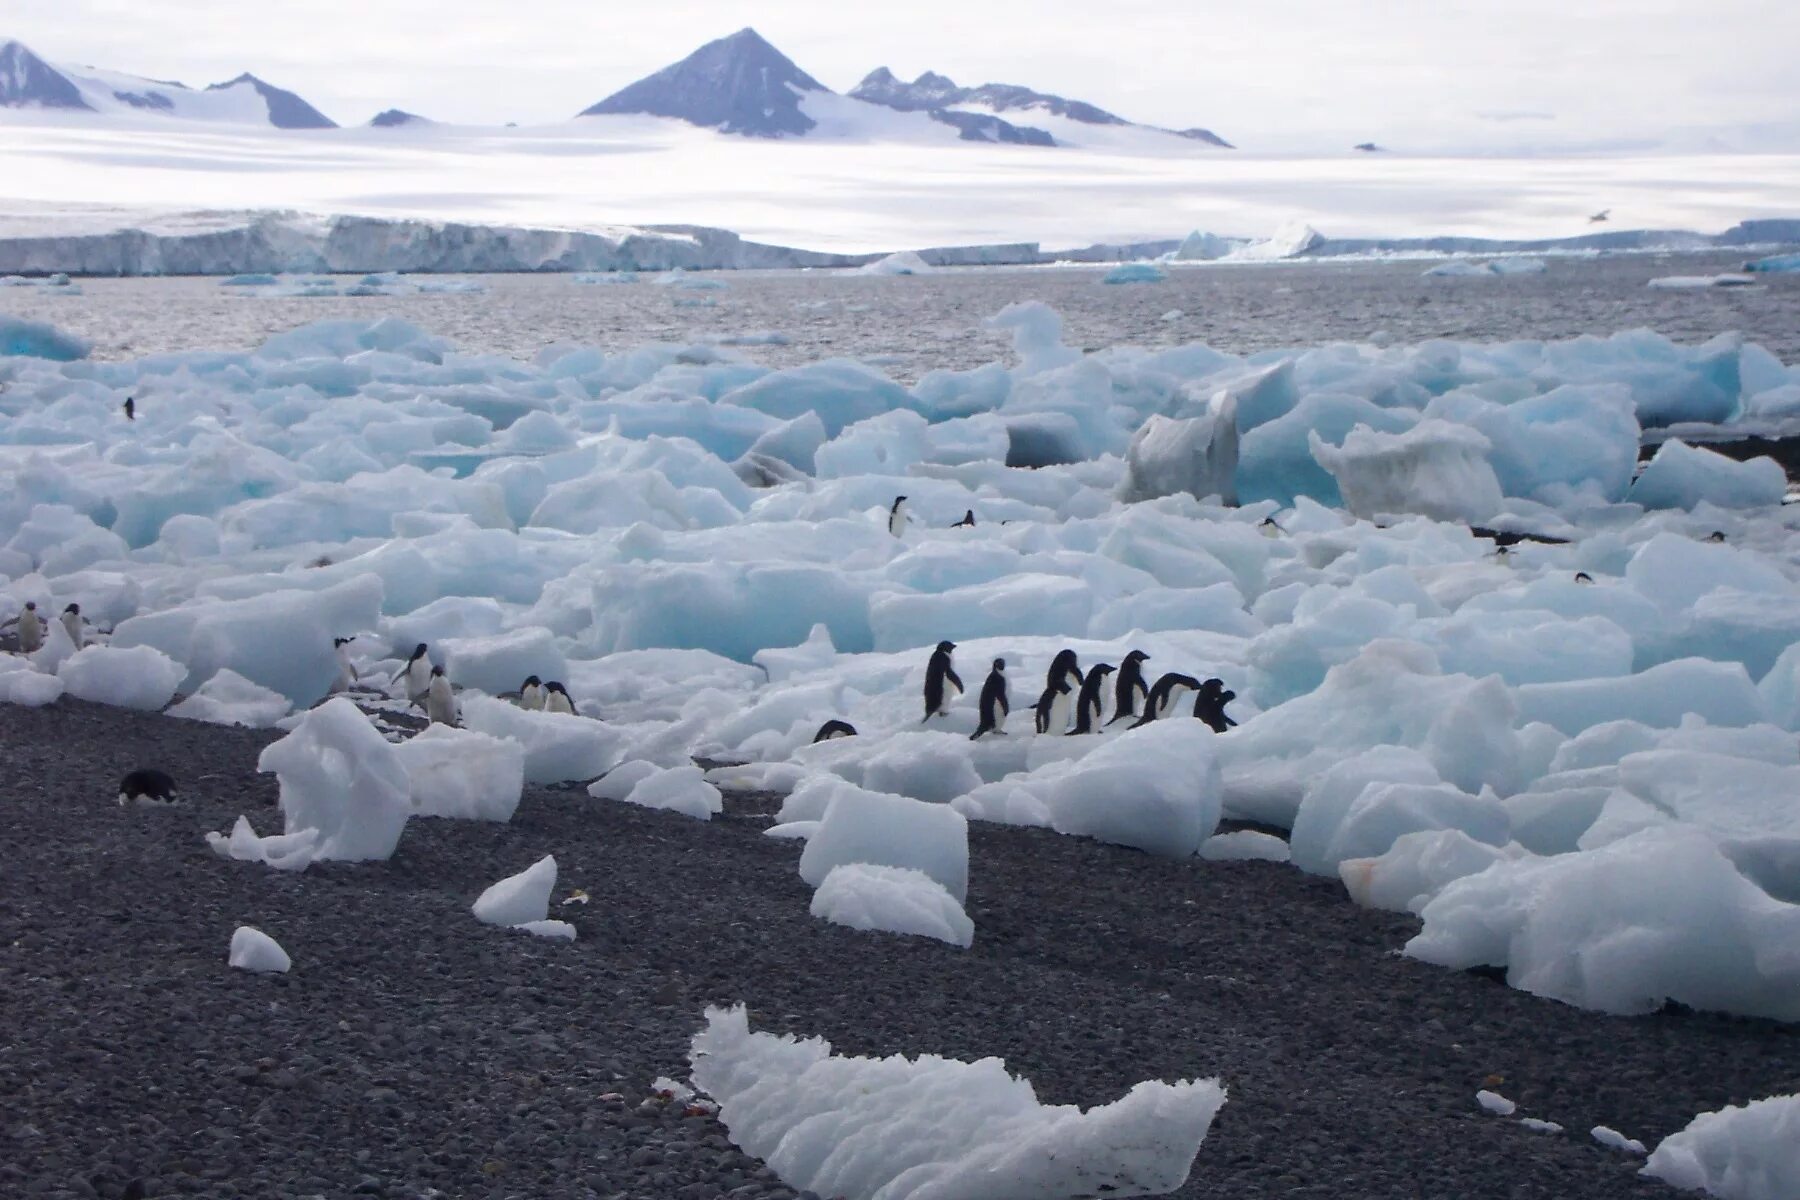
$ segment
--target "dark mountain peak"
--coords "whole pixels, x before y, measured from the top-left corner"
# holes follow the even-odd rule
[[[911,83],[904,82],[884,66],[870,73],[849,93],[851,97],[902,111],[928,111],[963,102],[969,90],[960,88],[948,77],[927,71]]]
[[[93,111],[75,84],[21,43],[12,39],[0,39],[0,107],[34,107]]]
[[[270,122],[274,127],[284,129],[326,129],[337,128],[336,124],[296,94],[270,85],[252,74],[246,72],[228,81],[209,85],[208,91],[220,90],[243,84],[253,86],[267,104]]]
[[[430,120],[419,115],[395,108],[391,108],[376,115],[369,123],[371,127],[388,128],[419,124],[432,124]]]
[[[748,26],[731,35],[706,44],[684,59],[628,86],[578,115],[643,114],[676,118],[697,125],[750,136],[776,137],[807,132],[816,123],[803,112],[798,99],[802,93],[829,91]]]

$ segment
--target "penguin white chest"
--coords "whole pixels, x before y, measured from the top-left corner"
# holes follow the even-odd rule
[[[432,678],[426,694],[426,705],[429,722],[453,725],[457,724],[457,708],[453,691],[449,681],[443,676],[439,675]]]
[[[406,674],[406,685],[409,699],[416,702],[426,695],[432,684],[431,664],[426,656],[420,656],[409,663]]]
[[[529,710],[541,710],[544,706],[545,702],[543,689],[538,684],[531,684],[522,689],[518,699],[518,707]]]
[[[21,649],[28,653],[34,652],[43,646],[43,622],[35,610],[23,610],[19,620],[19,637]]]
[[[903,501],[894,505],[890,511],[888,522],[888,527],[890,534],[896,537],[902,536],[907,519],[907,504]]]
[[[1053,734],[1065,733],[1069,727],[1071,708],[1071,692],[1065,689],[1054,696],[1049,706],[1046,727],[1046,732]]]
[[[77,650],[84,647],[83,632],[84,634],[82,619],[78,614],[65,612],[60,617],[61,622],[70,640]]]

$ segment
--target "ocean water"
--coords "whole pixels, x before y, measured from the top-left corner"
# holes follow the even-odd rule
[[[775,334],[786,344],[743,344],[736,349],[753,360],[779,367],[836,356],[863,358],[906,382],[935,367],[965,368],[1007,357],[1008,339],[983,329],[984,319],[1016,300],[1043,300],[1065,316],[1067,342],[1090,349],[1119,344],[1154,346],[1201,342],[1235,353],[1338,341],[1377,341],[1558,339],[1648,327],[1686,344],[1738,330],[1790,363],[1800,361],[1800,277],[1772,277],[1752,288],[1666,291],[1645,286],[1658,276],[1713,274],[1741,267],[1742,254],[1678,254],[1552,260],[1543,275],[1468,279],[1423,277],[1429,261],[1341,262],[1177,269],[1161,284],[1107,286],[1095,268],[957,269],[916,277],[885,278],[826,271],[724,272],[724,290],[689,290],[641,282],[630,286],[577,284],[567,275],[480,275],[485,293],[391,297],[263,298],[208,278],[84,280],[79,297],[37,288],[0,288],[0,312],[51,322],[93,340],[97,358],[118,359],[170,351],[248,348],[277,333],[321,319],[400,317],[467,347],[526,358],[552,342],[572,342],[616,349],[657,341],[690,342]]]

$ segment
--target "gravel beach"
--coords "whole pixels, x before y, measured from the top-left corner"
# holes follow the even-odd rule
[[[62,700],[45,709],[0,709],[0,1196],[702,1198],[794,1196],[760,1163],[734,1151],[717,1121],[647,1099],[657,1075],[686,1078],[686,1046],[707,1003],[747,1002],[756,1029],[828,1036],[841,1053],[1001,1056],[1050,1103],[1109,1103],[1141,1078],[1223,1077],[1231,1095],[1178,1196],[1453,1199],[1676,1196],[1587,1134],[1603,1123],[1652,1145],[1702,1111],[1800,1089],[1800,1028],[1680,1011],[1629,1019],[1593,1014],[1397,956],[1415,920],[1353,907],[1339,885],[1278,864],[1171,861],[1044,831],[972,826],[969,903],[974,949],[837,927],[810,917],[795,843],[761,837],[777,798],[735,793],[713,823],[591,799],[579,788],[530,788],[510,825],[414,819],[391,863],[316,866],[298,876],[216,857],[201,837],[247,813],[261,832],[279,831],[274,778],[255,774],[256,753],[277,736]],[[584,888],[592,903],[551,908],[580,931],[573,945],[480,925],[468,909],[483,887],[553,852],[561,868],[556,900]],[[294,956],[290,975],[264,977],[226,968],[226,945],[238,924],[260,927]],[[159,765],[178,778],[187,804],[167,812],[116,806],[118,778],[135,765]],[[1486,1086],[1567,1132],[1545,1135],[1477,1107]]]

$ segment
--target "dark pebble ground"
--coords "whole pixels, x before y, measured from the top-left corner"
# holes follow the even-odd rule
[[[841,1052],[1001,1056],[1050,1103],[1108,1103],[1140,1079],[1222,1075],[1231,1094],[1179,1197],[1459,1200],[1676,1196],[1587,1137],[1602,1122],[1653,1144],[1704,1110],[1800,1089],[1800,1028],[1681,1012],[1628,1020],[1592,1014],[1396,956],[1415,921],[1353,907],[1337,884],[1268,863],[1167,862],[1080,839],[981,825],[971,829],[971,952],[924,940],[850,931],[810,918],[795,844],[760,837],[771,796],[736,797],[712,824],[590,799],[579,789],[531,789],[510,825],[415,819],[390,863],[317,866],[298,876],[216,858],[201,838],[247,812],[265,833],[276,828],[274,779],[254,773],[255,754],[274,736],[65,701],[43,710],[0,707],[0,1197],[208,1196],[213,1197],[692,1198],[793,1196],[761,1164],[734,1151],[717,1121],[646,1100],[656,1075],[686,1076],[685,1050],[706,1003],[748,1002],[755,1028],[828,1036]],[[483,926],[468,911],[481,888],[551,852],[561,866],[557,897],[585,888],[592,904],[552,909],[580,929],[573,945]],[[192,803],[173,812],[118,808],[113,796],[126,769],[155,764],[176,774]],[[294,956],[292,974],[262,977],[226,968],[227,942],[239,923],[263,928]],[[1565,1124],[1565,1135],[1545,1135],[1479,1111],[1473,1096],[1491,1074],[1521,1112]]]

